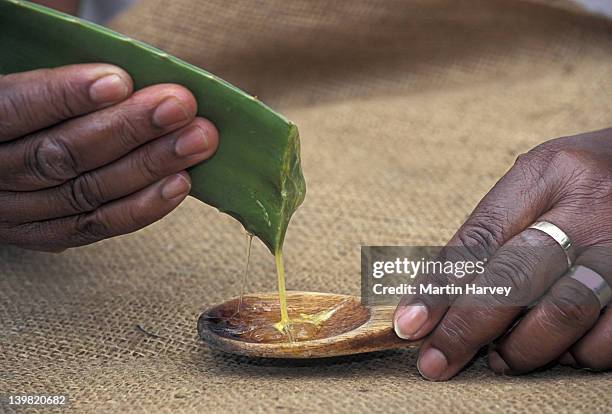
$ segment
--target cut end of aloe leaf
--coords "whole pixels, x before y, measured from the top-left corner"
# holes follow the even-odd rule
[[[281,249],[289,221],[305,195],[305,184],[301,169],[299,136],[296,126],[258,100],[212,74],[153,47],[89,22],[26,1],[0,0],[0,74],[4,74],[83,63],[110,63],[122,67],[132,76],[136,90],[158,83],[176,83],[184,86],[192,92],[198,103],[198,115],[212,121],[219,131],[220,139],[218,150],[212,158],[190,169],[193,196],[231,215],[240,221],[247,231],[260,238],[274,254]]]
[[[259,164],[259,168],[248,171],[227,166],[225,173],[229,175],[244,174],[239,180],[241,185],[231,188],[216,185],[210,181],[215,175],[215,171],[210,171],[210,163],[203,163],[191,169],[192,183],[192,196],[217,207],[221,211],[232,216],[242,223],[246,231],[259,237],[273,254],[281,250],[288,225],[293,214],[305,199],[306,188],[301,166],[299,133],[296,125],[288,124],[285,136],[276,136],[277,143],[251,162]],[[253,157],[252,153],[244,152],[236,162]],[[210,199],[211,195],[224,202],[220,204],[213,203]],[[240,199],[239,205],[232,200]]]
[[[281,225],[277,240],[276,246],[282,246],[287,228],[292,215],[303,202],[306,194],[306,187],[301,165],[300,145],[299,132],[295,125],[291,125],[289,141],[283,163],[283,170],[281,176],[281,196],[282,200],[281,211]]]

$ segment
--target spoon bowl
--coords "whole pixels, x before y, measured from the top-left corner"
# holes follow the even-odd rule
[[[254,357],[277,358],[316,358],[337,356],[414,346],[416,342],[405,341],[396,336],[392,323],[395,306],[380,306],[366,307],[362,305],[359,297],[326,293],[287,291],[287,301],[289,318],[298,322],[293,323],[290,330],[292,339],[274,327],[280,318],[278,293],[261,293],[245,295],[242,300],[235,298],[206,310],[198,319],[198,331],[201,338],[212,348],[231,353]]]

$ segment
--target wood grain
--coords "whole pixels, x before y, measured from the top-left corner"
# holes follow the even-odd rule
[[[308,292],[294,292],[287,293],[290,314],[305,313],[310,314],[331,308],[340,303],[345,303],[332,318],[323,323],[319,332],[312,340],[289,342],[252,342],[227,333],[220,326],[221,320],[235,313],[238,302],[236,298],[206,310],[198,319],[198,331],[201,338],[212,348],[231,353],[254,357],[277,358],[321,358],[416,346],[418,342],[405,341],[396,336],[392,323],[395,306],[383,306],[365,307],[361,305],[359,297],[326,293]],[[278,293],[262,293],[247,295],[244,299],[245,303],[262,303],[269,311],[270,322],[274,323],[278,317]]]

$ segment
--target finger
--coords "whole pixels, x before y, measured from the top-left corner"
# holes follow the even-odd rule
[[[0,142],[14,139],[71,118],[94,111],[125,99],[131,94],[133,86],[131,78],[123,69],[107,64],[84,64],[66,66],[53,69],[43,69],[0,76]]]
[[[612,309],[609,305],[596,324],[585,336],[570,349],[570,353],[577,366],[597,371],[600,371],[612,369]]]
[[[492,189],[482,200],[467,220],[449,242],[441,256],[440,261],[484,261],[494,254],[503,244],[536,220],[540,214],[550,208],[557,185],[538,170],[537,153],[528,153],[519,157],[511,169]],[[405,296],[399,304],[394,317],[394,326],[396,334],[401,338],[413,340],[421,338],[428,334],[441,320],[454,298],[451,294],[429,295],[418,293]],[[460,287],[472,282],[473,277],[455,278],[450,282],[445,275],[434,275],[418,277],[415,283],[443,287],[452,282]]]
[[[194,119],[196,111],[195,98],[188,90],[178,85],[160,84],[139,91],[122,103],[85,116],[68,121],[57,126],[4,145],[0,147],[0,190],[29,191],[59,185],[83,173],[107,164],[123,156],[146,142],[186,125]]]
[[[565,277],[560,278],[551,289],[531,311],[500,342],[494,351],[489,354],[490,367],[498,373],[513,374],[525,373],[544,366],[558,358],[596,323],[600,315],[601,303],[593,291],[583,283],[569,276],[568,272]],[[574,272],[595,272],[605,279],[608,283],[612,282],[612,256],[610,246],[597,246],[587,250],[577,258]],[[577,266],[587,266],[585,269]]]
[[[549,235],[533,229],[527,229],[507,242],[490,261],[484,272],[474,280],[473,286],[481,289],[510,288],[509,294],[500,292],[480,294],[464,294],[457,299],[441,321],[422,345],[418,362],[418,369],[424,377],[431,380],[445,380],[451,378],[472,359],[479,349],[490,343],[508,329],[524,307],[531,303],[547,291],[557,278],[567,270],[567,263],[564,251]]]
[[[572,366],[588,368],[594,370],[603,370],[612,369],[612,313],[610,306],[608,305],[594,327],[589,332],[570,348],[565,358],[570,361]],[[602,276],[611,287],[612,285],[612,247],[611,245],[593,247],[587,250],[580,256],[579,260],[594,270]]]
[[[544,366],[560,357],[566,350],[596,323],[600,313],[600,305],[598,300],[588,288],[579,282],[568,277],[563,277],[557,282],[535,308],[528,313],[510,332],[489,355],[489,365],[497,373],[515,375],[525,373]]]
[[[168,214],[184,200],[191,187],[188,174],[183,172],[167,178],[129,196],[107,204],[92,212],[59,219],[24,224],[7,229],[2,233],[10,234],[5,242],[34,250],[53,251],[60,249],[85,245],[116,236],[133,232],[153,223]]]
[[[211,122],[198,117],[188,126],[149,143],[137,149],[115,162],[77,177],[60,186],[33,192],[8,192],[0,193],[0,217],[9,217],[12,223],[21,223],[45,220],[73,215],[94,210],[104,204],[116,199],[124,197],[166,177],[179,172],[208,158],[214,153],[218,144],[218,132]]]

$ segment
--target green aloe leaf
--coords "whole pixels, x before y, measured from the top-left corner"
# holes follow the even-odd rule
[[[211,120],[220,131],[220,146],[212,158],[190,169],[193,184],[192,196],[238,219],[249,232],[257,236],[274,252],[280,250],[290,218],[305,197],[305,185],[301,169],[299,135],[295,125],[256,99],[212,74],[148,45],[89,22],[26,1],[0,0],[0,73],[4,74],[79,63],[101,62],[115,64],[130,73],[137,89],[158,83],[178,83],[190,89],[199,103],[198,114]]]

